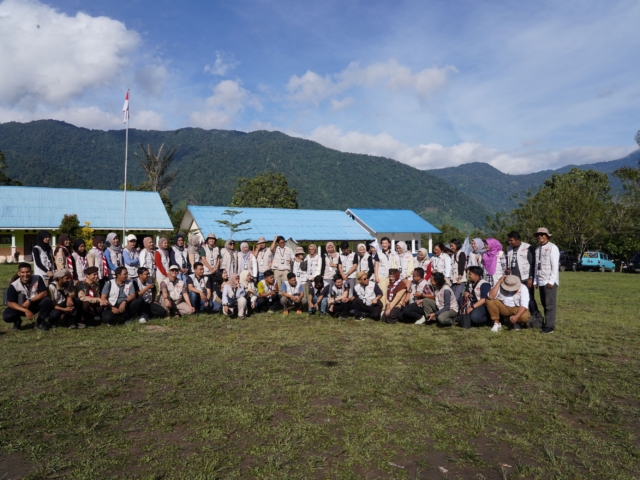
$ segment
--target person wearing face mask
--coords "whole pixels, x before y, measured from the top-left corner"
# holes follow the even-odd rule
[[[49,232],[41,230],[38,234],[35,245],[32,250],[32,255],[34,262],[34,274],[42,279],[47,287],[49,283],[52,280],[54,271],[54,262],[52,249],[50,245],[51,236]]]
[[[191,269],[188,258],[188,253],[185,247],[184,235],[178,234],[175,238],[173,246],[170,251],[170,265],[174,265],[178,267],[179,272],[178,277],[186,285],[187,277]]]
[[[414,258],[412,254],[408,249],[408,247],[406,243],[402,241],[396,243],[396,249],[398,257],[397,264],[393,265],[400,271],[401,278],[404,280],[411,280],[414,268]]]
[[[84,271],[88,266],[87,253],[86,248],[85,241],[81,239],[77,239],[74,243],[74,250],[71,256],[73,269],[72,268],[73,276],[74,281],[84,281],[85,277],[84,275]]]
[[[119,236],[114,232],[110,232],[106,238],[106,249],[104,253],[108,265],[109,277],[111,280],[115,278],[115,270],[120,267],[124,267],[124,261]]]
[[[137,243],[137,238],[134,234],[129,234],[126,238],[126,244],[123,250],[123,260],[128,273],[128,279],[134,280],[138,275],[137,271],[140,266],[139,255],[138,249],[136,245]]]
[[[294,259],[294,255],[292,249],[286,246],[285,240],[283,236],[276,236],[272,244],[271,249],[273,253],[272,268],[275,275],[275,280],[277,285],[280,286],[287,281],[287,276],[292,270],[292,266]]]
[[[235,240],[230,239],[225,242],[225,246],[221,252],[221,261],[220,268],[226,271],[229,276],[234,273],[238,273],[238,253],[235,249]]]
[[[71,240],[67,234],[63,233],[58,236],[58,245],[54,251],[54,258],[55,266],[54,264],[55,271],[66,269],[72,272],[74,271],[73,260],[70,251]]]
[[[49,316],[49,320],[52,326],[57,326],[66,322],[69,329],[85,328],[86,324],[77,322],[77,311],[74,304],[75,291],[73,287],[72,272],[66,269],[55,271],[52,281],[49,286],[49,293],[52,299],[53,307]]]
[[[325,284],[331,288],[333,285],[335,275],[339,272],[340,261],[340,257],[336,251],[333,242],[327,242],[325,247],[326,253],[322,256],[321,265],[321,270],[320,274],[323,278]]]
[[[257,260],[249,248],[248,243],[244,242],[241,245],[241,249],[238,255],[239,272],[248,271],[252,278],[257,278],[258,272]]]
[[[407,288],[404,280],[401,276],[399,269],[395,268],[389,268],[389,284],[387,294],[387,303],[380,319],[386,323],[393,324],[398,323],[401,312],[401,308],[400,306],[403,301]]]
[[[98,269],[98,280],[100,284],[100,290],[101,290],[109,276],[109,268],[104,251],[105,243],[104,236],[93,236],[92,243],[92,247],[87,256],[87,263],[88,267],[94,267]]]

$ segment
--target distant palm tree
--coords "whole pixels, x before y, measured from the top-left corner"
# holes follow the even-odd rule
[[[167,173],[170,166],[179,147],[170,147],[165,151],[163,142],[156,155],[152,149],[151,145],[147,145],[147,151],[141,142],[138,143],[144,155],[134,154],[139,160],[142,168],[149,178],[148,185],[149,190],[160,192],[165,191],[177,176],[177,172]]]

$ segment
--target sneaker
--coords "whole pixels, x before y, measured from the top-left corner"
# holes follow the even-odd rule
[[[38,320],[38,322],[36,324],[36,329],[43,331],[48,331],[50,328],[48,319],[44,319],[42,320]]]
[[[359,317],[358,317],[354,320],[359,321],[364,321],[365,319],[365,317],[361,316]]]
[[[515,331],[521,331],[522,329],[521,325],[517,322],[512,324],[514,332]]]
[[[269,310],[266,312],[270,315],[274,313],[274,311],[273,310]]]
[[[347,320],[347,317],[345,316],[340,316],[340,320],[345,321]]]
[[[298,314],[302,314],[302,311],[300,310],[298,310],[294,313]]]
[[[139,323],[141,324],[145,324],[147,323],[147,319],[144,317],[140,317],[139,319]]]
[[[308,315],[315,315],[316,312],[313,310],[309,310],[308,313]]]
[[[554,332],[554,328],[552,327],[545,327],[540,331],[544,334],[550,334]]]
[[[11,329],[14,330],[20,330],[21,328],[22,320],[20,319],[16,321],[15,321],[12,326]]]
[[[82,329],[86,328],[86,324],[82,323],[78,323],[77,326],[77,328]]]
[[[494,323],[493,327],[491,329],[492,332],[497,332],[501,330],[502,329],[502,325],[498,323]]]
[[[288,310],[284,310],[286,311],[283,311],[283,315],[289,315],[289,311]]]
[[[94,322],[99,322],[97,323],[101,322],[101,317],[99,316],[94,316]]]
[[[74,323],[73,323],[69,325],[68,328],[69,329],[77,329],[77,325]]]
[[[426,320],[425,316],[422,316],[421,318],[417,320],[414,324],[417,325],[421,325],[425,323],[426,321]]]

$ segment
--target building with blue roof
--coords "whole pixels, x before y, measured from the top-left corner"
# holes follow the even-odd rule
[[[383,237],[387,237],[391,240],[393,250],[397,241],[405,241],[414,254],[421,246],[421,238],[423,234],[428,234],[429,238],[428,251],[432,254],[432,234],[438,234],[442,232],[411,210],[360,209],[360,208],[346,210],[346,214],[378,241],[379,243]]]
[[[234,210],[242,212],[233,218],[233,224],[248,220],[252,221],[242,227],[248,229],[234,234],[234,240],[239,241],[255,242],[262,236],[270,242],[277,236],[282,235],[286,240],[290,239],[297,244],[303,242],[321,242],[343,240],[355,242],[360,241],[372,241],[373,237],[341,211],[337,210],[315,210],[263,208],[226,207],[220,206],[188,206],[181,223],[181,230],[197,234],[204,239],[210,233],[215,233],[218,239],[228,239],[230,235],[229,229],[219,224],[217,220],[231,220],[230,216],[223,214],[228,210]]]
[[[2,186],[0,190],[0,260],[20,261],[30,256],[38,231],[42,229],[50,231],[54,246],[58,229],[65,214],[76,214],[81,226],[87,221],[95,233],[122,232],[123,224],[123,208],[124,200],[122,191],[51,188],[16,186]],[[173,230],[173,226],[158,192],[128,191],[127,196],[126,232],[140,236],[144,233],[158,236],[159,232]]]

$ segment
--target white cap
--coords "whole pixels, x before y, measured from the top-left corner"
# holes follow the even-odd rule
[[[126,242],[132,241],[137,241],[137,237],[135,235],[131,234],[130,234],[126,236]]]

